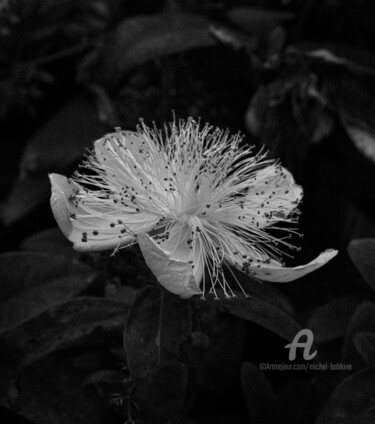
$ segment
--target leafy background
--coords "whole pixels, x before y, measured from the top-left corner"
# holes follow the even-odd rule
[[[1,229],[0,282],[0,401],[3,419],[40,424],[162,423],[341,424],[375,422],[375,230],[375,163],[375,28],[373,24],[375,5],[371,0],[206,0],[10,0],[0,2]],[[91,143],[115,126],[134,130],[139,118],[159,124],[171,120],[174,112],[177,117],[191,116],[246,134],[246,143],[267,146],[272,157],[280,157],[306,191],[300,220],[304,237],[295,241],[303,247],[292,263],[307,261],[327,247],[339,248],[340,256],[319,271],[282,287],[258,282],[237,273],[250,296],[227,300],[182,300],[159,288],[136,246],[111,255],[75,253],[57,229],[49,208],[48,172],[71,173]],[[291,341],[300,328],[311,328],[318,353],[313,362],[352,364],[352,371],[260,371],[260,363],[289,363],[285,344]],[[305,363],[299,351],[296,363]]]

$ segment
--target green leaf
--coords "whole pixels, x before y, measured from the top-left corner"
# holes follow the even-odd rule
[[[348,248],[348,252],[351,259],[365,280],[371,287],[375,292],[375,239],[359,239],[351,241]]]
[[[134,382],[141,405],[141,409],[145,415],[151,415],[155,419],[167,419],[178,413],[184,404],[187,382],[187,368],[180,360],[180,344],[186,340],[191,334],[191,311],[189,302],[155,286],[146,286],[139,294],[129,311],[125,334],[125,348],[129,369]]]
[[[374,398],[375,388],[375,368],[369,368],[360,371],[345,379],[334,391],[321,414],[317,419],[316,424],[367,424],[375,422],[375,402]]]
[[[291,341],[300,330],[301,328],[300,324],[286,311],[279,306],[266,300],[253,296],[246,298],[240,295],[235,298],[225,299],[223,295],[219,300],[215,300],[211,297],[208,297],[207,301],[212,302],[213,305],[233,315],[259,325],[276,334],[288,341]]]
[[[355,337],[357,333],[370,332],[375,334],[375,304],[368,302],[363,302],[358,307],[352,316],[350,320],[347,333],[344,342],[342,355],[343,361],[352,365],[354,371],[365,366],[362,356],[359,354],[355,345]]]
[[[251,423],[256,424],[276,424],[278,420],[277,399],[270,383],[264,374],[254,364],[248,363],[244,363],[241,368],[241,384],[246,403],[249,418]]]
[[[165,13],[160,15],[140,16],[124,20],[118,27],[103,50],[101,78],[105,80],[106,86],[114,88],[125,74],[148,61],[160,57],[195,49],[209,47],[216,44],[215,40],[210,35],[208,30],[212,22],[201,16],[182,13]]]
[[[2,220],[8,225],[17,221],[43,202],[48,200],[50,196],[50,187],[47,172],[70,172],[74,164],[82,159],[87,148],[91,148],[94,140],[104,134],[107,128],[100,123],[93,102],[85,96],[77,95],[54,114],[35,134],[28,142],[22,156],[19,175],[2,211]]]
[[[86,265],[62,256],[30,252],[17,252],[0,254],[0,279],[1,283],[0,302],[0,334],[20,325],[50,308],[57,303],[77,295],[91,284],[96,275]]]
[[[11,351],[20,364],[20,370],[49,354],[63,349],[80,347],[117,346],[121,344],[121,334],[123,330],[127,308],[124,302],[116,300],[92,297],[80,297],[60,304],[27,322],[20,327],[3,335],[2,339],[4,351]]]
[[[362,296],[354,293],[349,295],[336,298],[321,306],[316,309],[308,321],[307,327],[313,331],[315,343],[326,343],[344,337],[351,316],[362,299]]]
[[[362,357],[366,364],[366,365],[375,367],[375,332],[358,332],[354,337],[354,343],[359,353]]]

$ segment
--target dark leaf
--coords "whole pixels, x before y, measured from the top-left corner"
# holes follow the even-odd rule
[[[0,218],[5,225],[10,225],[18,221],[42,203],[48,200],[50,195],[50,185],[47,174],[43,176],[35,176],[24,178],[19,175],[16,180],[7,199],[2,205]]]
[[[374,396],[375,390],[375,368],[369,368],[360,371],[344,380],[335,390],[328,401],[323,411],[316,422],[316,424],[368,424],[375,421],[375,400]]]
[[[374,95],[375,91],[375,56],[359,49],[351,49],[347,46],[339,46],[338,53],[334,53],[335,45],[328,49],[319,48],[308,53],[309,57],[319,62],[319,67],[323,67],[319,71],[324,79],[322,94],[337,111],[349,137],[358,150],[370,160],[375,161],[375,127],[372,119],[375,109]]]
[[[294,308],[289,300],[274,284],[253,279],[241,272],[234,269],[230,271],[234,274],[229,275],[228,274],[227,281],[231,286],[235,287],[236,283],[241,285],[245,291],[248,295],[257,297],[270,303],[284,310],[290,314],[294,314]],[[242,293],[237,292],[237,296],[242,296]],[[232,276],[235,276],[236,281],[233,281]]]
[[[364,64],[358,61],[337,56],[328,49],[317,46],[313,49],[300,44],[298,49],[291,46],[279,60],[268,65],[275,68],[277,78],[266,87],[260,87],[254,96],[246,116],[246,125],[253,134],[260,134],[263,142],[270,147],[272,153],[281,158],[286,166],[292,167],[293,161],[289,164],[288,156],[307,149],[310,141],[318,141],[330,134],[335,122],[332,110],[336,111],[355,146],[370,160],[375,161],[375,127],[372,119],[375,109],[374,97],[375,89],[375,59],[372,55]],[[322,82],[318,85],[317,78]],[[306,140],[302,146],[302,140]]]
[[[358,332],[354,337],[354,343],[358,351],[367,365],[370,366],[375,366],[375,332]]]
[[[225,424],[229,423],[244,424],[249,424],[248,418],[241,414],[241,411],[236,411],[231,413],[229,412],[215,412],[204,416],[204,421],[202,421],[202,422],[210,424]]]
[[[232,387],[238,383],[238,371],[242,363],[247,344],[248,326],[245,320],[236,317],[220,311],[215,302],[203,301],[199,296],[191,299],[194,312],[193,316],[194,330],[188,343],[183,345],[183,351],[186,356],[189,369],[189,379],[192,398],[201,392],[208,392],[215,393],[215,397],[219,398],[227,393]]]
[[[38,252],[45,253],[47,252],[59,255],[63,255],[72,257],[78,254],[72,249],[72,243],[68,241],[59,228],[50,228],[34,234],[23,241],[20,247],[22,250]]]
[[[336,298],[325,304],[317,308],[309,319],[307,326],[309,328],[313,331],[315,343],[326,343],[344,337],[351,316],[357,307],[362,298],[360,295],[355,294],[351,294],[346,296]]]
[[[358,150],[366,157],[374,162],[375,162],[375,128],[370,127],[365,121],[358,120],[355,122],[344,115],[342,118],[342,122],[348,135]]]
[[[85,380],[83,384],[85,385],[89,385],[104,384],[113,385],[121,383],[122,377],[120,372],[115,370],[101,370],[93,373],[85,379]]]
[[[252,38],[244,36],[243,33],[238,32],[223,26],[210,26],[209,30],[211,35],[220,43],[227,47],[232,49],[235,51],[245,50],[249,55],[253,57],[252,53],[257,46],[257,42]]]
[[[32,421],[28,420],[25,418],[23,418],[19,415],[13,411],[7,408],[0,407],[0,416],[2,420],[5,420],[2,422],[10,423],[10,422],[18,424],[33,424]]]
[[[311,43],[302,43],[298,44],[298,47],[304,50],[308,56],[317,61],[323,62],[328,65],[344,67],[354,74],[361,76],[375,76],[375,56],[367,50],[354,46],[356,47],[347,44],[329,43],[323,42],[318,45]]]
[[[253,135],[258,138],[261,136],[263,128],[267,119],[267,115],[271,112],[270,103],[270,97],[268,88],[264,86],[260,86],[253,96],[250,103],[245,117],[245,121],[248,131]]]
[[[341,236],[338,245],[348,246],[350,242],[356,239],[369,238],[375,237],[375,227],[369,216],[365,215],[363,210],[358,209],[354,203],[350,202],[347,196],[340,196],[339,200],[340,204],[339,207],[343,214],[343,218],[339,223]],[[353,189],[355,190],[356,185],[354,182]],[[348,261],[348,266],[352,266],[351,265]],[[361,280],[360,276],[358,279]]]
[[[64,172],[81,159],[87,148],[91,148],[93,142],[96,138],[101,137],[107,128],[102,125],[98,120],[96,109],[94,104],[90,97],[81,94],[74,97],[58,110],[28,142],[23,154],[21,161],[20,170],[21,176],[26,176],[40,175],[50,172]]]
[[[147,415],[151,414],[156,419],[167,419],[179,412],[183,405],[186,393],[187,377],[187,367],[179,360],[180,356],[179,347],[191,334],[191,313],[189,301],[180,298],[173,294],[154,286],[146,286],[139,294],[131,308],[128,315],[125,334],[125,348],[129,369],[135,385],[140,402],[142,412]]]
[[[349,255],[351,259],[363,277],[375,292],[375,239],[359,239],[357,240],[352,240],[349,245],[348,250]]]
[[[287,312],[279,306],[255,296],[250,296],[246,298],[240,295],[235,298],[225,299],[224,296],[218,300],[213,300],[210,296],[207,300],[211,302],[218,307],[238,317],[249,321],[259,325],[273,332],[288,341],[292,340],[301,328],[298,322]]]
[[[312,142],[315,142],[329,134],[333,126],[332,117],[323,104],[311,94],[315,89],[315,77],[304,68],[299,71],[298,64],[290,66],[291,70],[285,70],[288,76],[280,77],[270,84],[260,86],[252,97],[245,116],[245,124],[249,132],[260,140],[269,150],[269,156],[282,159],[283,164],[293,171],[302,171],[296,168],[297,164],[302,165]],[[278,72],[283,75],[282,70]]]
[[[335,121],[332,113],[326,110],[319,110],[315,117],[315,130],[313,131],[311,141],[314,143],[318,142],[324,139],[330,135],[334,128]]]
[[[117,346],[122,343],[120,335],[123,329],[127,307],[122,301],[91,297],[80,297],[58,305],[3,336],[3,346],[7,351],[12,350],[14,357],[18,359],[21,369],[31,364],[50,353],[64,349],[78,347]]]
[[[0,277],[1,281],[0,302],[0,334],[27,321],[50,308],[55,304],[76,295],[88,287],[96,275],[85,265],[62,256],[30,252],[8,253],[0,255]]]
[[[276,424],[278,421],[278,414],[276,397],[274,392],[270,383],[263,373],[254,365],[250,363],[244,363],[241,369],[241,384],[246,403],[249,418],[251,423],[256,424]]]
[[[267,40],[267,53],[268,57],[272,57],[274,55],[278,55],[284,48],[286,44],[286,38],[287,36],[285,31],[283,27],[281,26],[277,26],[272,29],[268,35]]]
[[[316,403],[317,399],[316,388],[313,380],[308,380],[298,378],[294,379],[290,379],[283,384],[277,392],[277,396],[279,409],[279,422],[284,423],[293,424],[312,423],[316,415]]]
[[[105,286],[105,297],[110,299],[121,300],[130,305],[133,303],[137,294],[137,290],[131,287],[124,285],[112,283],[108,282]]]
[[[2,216],[4,223],[11,224],[23,217],[41,203],[47,200],[50,195],[50,186],[47,173],[52,172],[70,172],[74,164],[82,159],[86,148],[91,148],[94,140],[102,136],[107,129],[99,122],[94,104],[90,99],[82,95],[78,95],[56,112],[28,142],[25,149],[21,160],[19,176],[3,209]]]
[[[358,352],[354,343],[356,334],[364,332],[370,332],[375,333],[375,305],[369,302],[363,302],[355,311],[350,320],[347,333],[344,341],[342,357],[344,362],[352,365],[354,371],[364,366],[364,362],[362,356]]]
[[[265,43],[269,34],[276,26],[290,22],[295,18],[294,14],[284,11],[252,7],[236,7],[229,10],[226,14],[227,18],[241,29],[254,35],[261,43]]]
[[[85,378],[82,384],[85,386],[90,386],[98,395],[104,404],[111,404],[115,410],[120,411],[121,407],[117,404],[115,399],[118,399],[126,393],[127,393],[131,384],[131,380],[128,378],[124,379],[124,374],[118,369],[105,369],[103,370],[95,371]]]
[[[170,422],[170,424],[198,424],[197,421],[196,421],[184,416],[178,416],[174,418]]]
[[[84,378],[81,371],[66,361],[66,358],[56,356],[43,359],[37,366],[28,368],[24,373],[17,403],[19,410],[19,414],[29,419],[34,423],[43,424],[87,424],[87,422],[94,424],[100,424],[104,422],[111,422],[111,412],[107,404],[100,402],[96,394],[91,388],[83,386],[82,382]]]
[[[106,81],[106,86],[115,87],[124,75],[149,60],[155,59],[159,57],[187,51],[189,50],[213,46],[216,42],[210,35],[208,30],[212,22],[200,16],[181,13],[170,13],[158,15],[148,16],[141,16],[124,20],[118,27],[103,51],[103,67],[102,78]]]

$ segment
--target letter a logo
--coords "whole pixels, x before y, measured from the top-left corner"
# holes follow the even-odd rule
[[[309,360],[313,359],[316,355],[317,351],[310,353],[312,347],[313,341],[313,332],[309,329],[301,329],[296,335],[291,343],[284,347],[289,349],[289,360],[293,362],[296,358],[296,351],[298,347],[304,347],[303,356],[304,360]],[[306,342],[300,342],[301,336],[306,336]]]

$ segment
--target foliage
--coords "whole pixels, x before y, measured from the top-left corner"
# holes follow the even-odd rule
[[[37,424],[132,423],[217,423],[224,422],[264,424],[339,423],[370,423],[374,421],[375,311],[375,233],[374,226],[375,140],[374,107],[375,74],[373,2],[362,0],[338,1],[298,0],[211,0],[203,3],[195,0],[81,0],[11,0],[0,2],[0,113],[3,153],[0,158],[1,233],[0,276],[0,405],[10,413]],[[252,279],[234,271],[227,276],[233,290],[238,279],[249,297],[238,292],[235,299],[194,298],[184,301],[161,288],[147,268],[136,245],[115,253],[75,253],[55,225],[49,207],[48,172],[70,173],[95,140],[116,125],[132,131],[140,118],[162,124],[173,116],[192,117],[245,133],[245,142],[265,147],[291,171],[305,190],[301,218],[302,239],[295,240],[304,247],[295,259],[309,259],[328,246],[340,249],[339,257],[326,267],[296,282],[276,287]],[[342,363],[352,365],[348,371],[290,371],[261,370],[261,364],[291,364],[286,346],[302,327],[312,329],[317,357],[309,364]],[[307,365],[300,350],[295,363]]]

